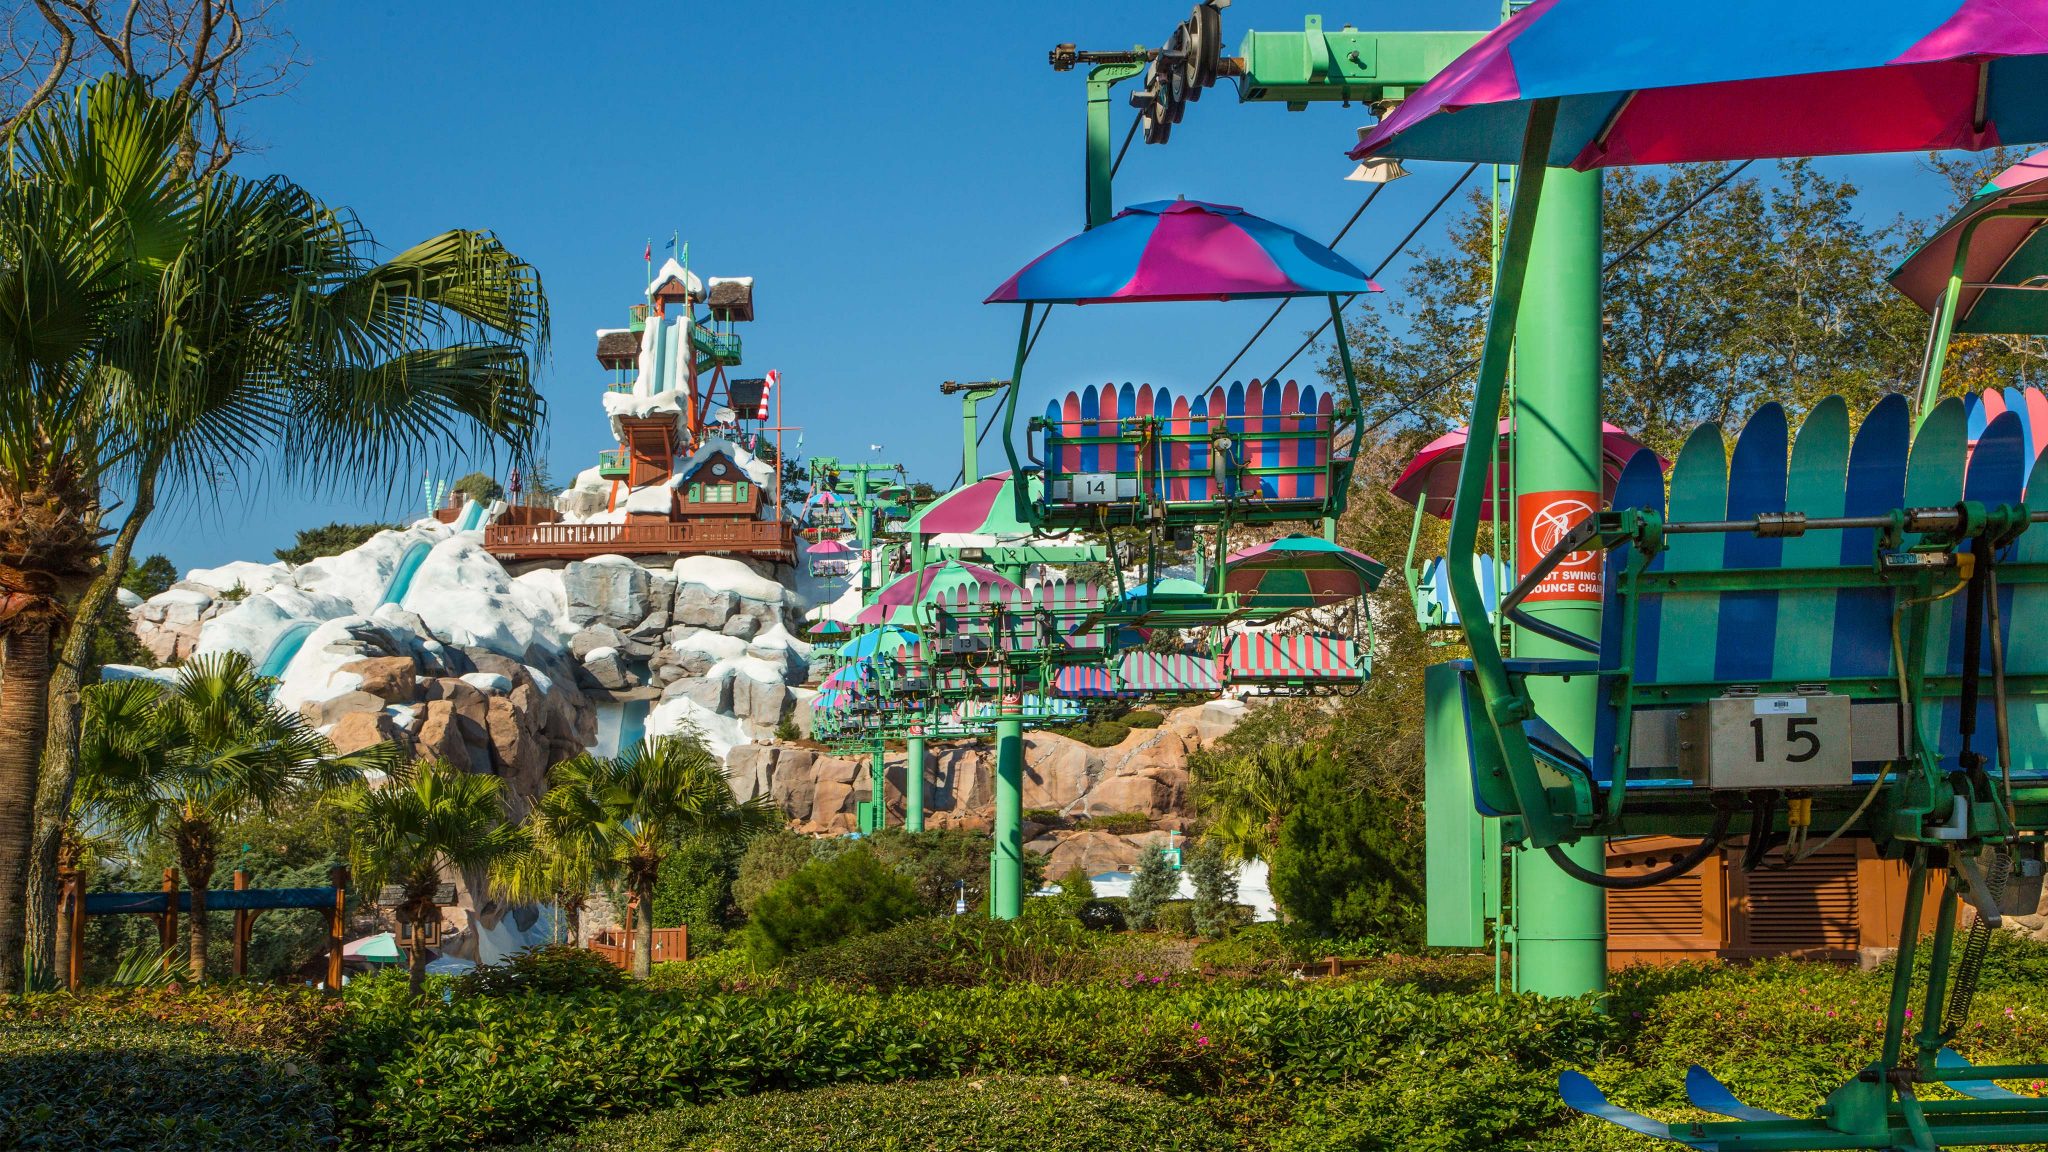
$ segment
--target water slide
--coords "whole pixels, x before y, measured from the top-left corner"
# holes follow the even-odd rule
[[[482,521],[487,506],[482,502],[471,500],[467,505],[459,521],[455,526],[456,531],[471,531],[481,529]],[[396,602],[387,598],[387,602]]]
[[[296,621],[286,626],[274,639],[259,665],[259,674],[275,679],[281,677],[320,621]],[[378,605],[400,604],[408,592],[415,575],[432,550],[432,542],[422,540],[412,543],[403,555]],[[482,506],[473,502],[465,519],[480,518]]]

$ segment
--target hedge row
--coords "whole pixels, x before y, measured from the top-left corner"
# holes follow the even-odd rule
[[[331,1074],[343,1078],[354,1104],[345,1120],[349,1137],[371,1147],[422,1147],[511,1141],[601,1118],[768,1091],[1002,1072],[1099,1078],[1172,1094],[1246,1101],[1351,1083],[1392,1053],[1463,1051],[1481,1036],[1487,1053],[1532,1068],[1592,1063],[1607,1050],[1617,1026],[1586,1002],[1428,995],[1377,983],[1332,983],[1289,990],[1065,988],[1034,987],[938,989],[881,996],[820,986],[803,991],[682,996],[632,990],[595,996],[472,997],[414,1007],[385,999],[359,1008],[355,1025],[330,1048]]]

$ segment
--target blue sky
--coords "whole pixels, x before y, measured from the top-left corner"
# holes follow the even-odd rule
[[[1186,0],[996,4],[691,3],[659,4],[358,0],[288,5],[283,16],[310,63],[293,93],[252,106],[243,125],[265,149],[239,165],[245,174],[285,173],[331,203],[352,207],[382,242],[397,248],[452,226],[491,228],[542,272],[553,309],[555,350],[540,379],[553,410],[547,458],[563,479],[607,448],[593,330],[618,325],[644,285],[643,244],[680,229],[700,274],[756,276],[758,321],[745,328],[746,374],[781,370],[789,421],[805,425],[803,453],[905,463],[915,475],[944,485],[959,469],[959,407],[936,391],[939,381],[1006,376],[1016,340],[1017,311],[979,301],[1012,271],[1082,226],[1082,73],[1052,73],[1044,53],[1061,40],[1103,49],[1158,43],[1186,12]],[[1134,145],[1116,183],[1118,204],[1183,195],[1241,205],[1325,239],[1350,215],[1365,187],[1341,181],[1361,108],[1242,105],[1222,86],[1190,110],[1166,147]],[[1058,309],[1026,370],[1025,402],[1109,379],[1204,385],[1266,315],[1258,303]],[[336,520],[408,519],[420,509],[420,476],[395,477],[380,490],[291,490],[259,474],[229,490],[158,513],[141,542],[187,568],[269,556],[299,529]],[[1498,0],[1442,0],[1425,8],[1239,1],[1224,13],[1227,45],[1245,28],[1296,29],[1309,11],[1368,28],[1490,27]],[[1379,261],[1463,168],[1425,164],[1383,194],[1339,250],[1368,269]],[[1829,163],[1865,186],[1873,215],[1930,212],[1943,192],[1906,157]],[[1278,322],[1234,375],[1265,375],[1317,321],[1299,304]],[[1395,287],[1403,261],[1381,279]]]

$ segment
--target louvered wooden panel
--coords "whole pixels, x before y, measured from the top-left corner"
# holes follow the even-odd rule
[[[1855,948],[1860,944],[1855,857],[1845,854],[1815,858],[1781,871],[1760,869],[1745,875],[1744,944],[1754,948],[1796,949],[1805,948]]]
[[[1607,901],[1609,934],[1617,936],[1648,936],[1671,937],[1696,936],[1704,931],[1703,879],[1697,870],[1687,875],[1646,889],[1609,891]]]

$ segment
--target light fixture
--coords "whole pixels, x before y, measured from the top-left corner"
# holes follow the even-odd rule
[[[1386,184],[1410,174],[1397,159],[1386,157],[1373,157],[1359,163],[1355,169],[1343,179],[1347,181]]]

